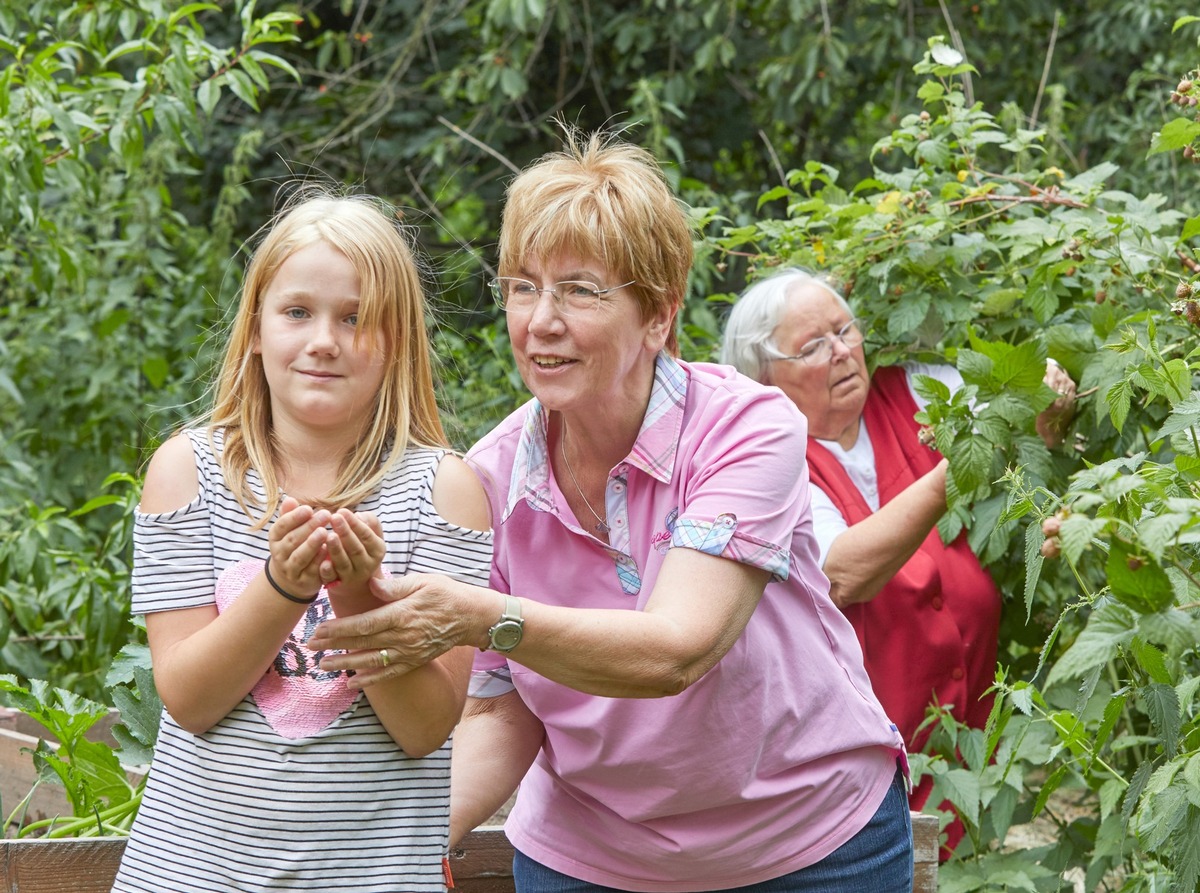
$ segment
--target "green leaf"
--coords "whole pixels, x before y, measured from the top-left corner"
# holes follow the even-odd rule
[[[1200,882],[1200,809],[1193,808],[1187,811],[1185,819],[1171,836],[1171,849],[1176,857],[1175,864],[1176,881],[1179,890],[1195,890]],[[1200,806],[1194,798],[1188,797],[1192,807]]]
[[[1147,798],[1137,818],[1137,832],[1141,845],[1147,850],[1152,852],[1160,848],[1177,828],[1181,826],[1186,818],[1189,804],[1182,790],[1173,787]]]
[[[761,210],[762,206],[768,202],[783,198],[793,199],[797,195],[794,191],[785,186],[778,186],[762,194],[757,202],[756,209]]]
[[[1181,720],[1177,695],[1173,686],[1155,683],[1140,688],[1138,693],[1168,758],[1174,758],[1178,749]]]
[[[1105,706],[1101,722],[1095,733],[1093,747],[1093,753],[1098,753],[1103,750],[1104,746],[1117,722],[1121,718],[1128,696],[1128,691],[1122,690],[1110,697]]]
[[[118,496],[110,494],[105,494],[93,498],[79,508],[70,513],[70,517],[74,517],[83,515],[102,507],[109,505],[122,503],[123,499]]]
[[[997,840],[1003,841],[1011,827],[1014,813],[1018,802],[1018,791],[1008,784],[1002,784],[986,807],[987,816],[991,819],[993,831]]]
[[[964,762],[969,769],[977,773],[981,773],[987,765],[986,746],[986,741],[983,731],[979,729],[967,729],[959,734],[957,741],[958,747]]]
[[[1026,342],[1015,347],[995,362],[995,376],[1003,385],[1029,391],[1035,390],[1042,382],[1045,375],[1046,360],[1044,346],[1034,342]]]
[[[1188,118],[1177,118],[1165,124],[1162,130],[1154,135],[1151,141],[1151,147],[1147,154],[1149,156],[1162,152],[1178,150],[1192,143],[1200,134],[1200,124]]]
[[[1091,547],[1108,522],[1102,518],[1094,518],[1078,512],[1069,515],[1061,524],[1059,536],[1063,557],[1072,563],[1078,563],[1084,551]]]
[[[499,79],[500,86],[504,95],[513,100],[517,100],[524,96],[527,89],[526,79],[520,71],[510,67],[505,67],[500,70]]]
[[[113,728],[113,735],[121,746],[120,759],[123,765],[133,767],[149,763],[157,737],[162,713],[162,703],[155,688],[152,670],[137,666],[133,671],[136,681],[136,692],[123,685],[116,686],[112,691],[114,705],[120,710],[121,723]]]
[[[949,388],[942,380],[923,374],[913,375],[912,381],[917,394],[929,401],[948,402],[952,396]]]
[[[1102,185],[1120,170],[1118,166],[1110,162],[1103,162],[1071,178],[1064,180],[1062,187],[1076,193],[1085,193]]]
[[[980,311],[987,316],[1002,316],[1010,312],[1025,293],[1023,289],[1009,288],[995,289],[986,293]]]
[[[1148,556],[1132,553],[1124,543],[1113,541],[1106,565],[1107,580],[1114,596],[1123,603],[1143,613],[1161,611],[1174,601],[1174,591],[1169,579],[1161,566]]]
[[[1014,707],[1026,716],[1032,716],[1032,711],[1034,699],[1034,691],[1028,683],[1020,682],[1015,685],[1013,689],[1009,692],[1008,697]]]
[[[1110,416],[1114,426],[1118,431],[1122,430],[1131,407],[1132,399],[1132,387],[1129,381],[1123,379],[1110,386],[1105,396],[1105,400],[1109,408]]]
[[[1126,790],[1122,808],[1122,818],[1127,824],[1130,819],[1154,768],[1152,761],[1142,761],[1134,773]]]
[[[153,388],[161,388],[165,383],[169,370],[169,364],[162,356],[151,356],[146,358],[142,364],[142,373]]]
[[[1188,219],[1184,225],[1180,237],[1181,241],[1185,241],[1200,234],[1200,216],[1195,216]]]
[[[1119,648],[1126,646],[1135,634],[1136,614],[1124,605],[1109,601],[1093,612],[1084,629],[1058,661],[1052,666],[1047,679],[1047,687],[1055,683],[1080,679],[1095,667],[1119,657]]]
[[[112,805],[128,801],[133,791],[113,749],[106,744],[84,740],[78,743],[71,756],[72,773],[79,781],[86,793],[84,801],[90,805],[101,803]],[[87,814],[79,811],[77,803],[77,815]]]
[[[241,71],[236,69],[227,72],[225,76],[230,90],[247,105],[256,111],[259,111],[257,95],[258,91],[248,75]]]
[[[1069,770],[1069,765],[1061,764],[1050,774],[1042,784],[1040,788],[1032,810],[1032,816],[1036,817],[1042,813],[1049,799],[1058,788]]]
[[[978,776],[966,769],[956,768],[948,770],[937,782],[944,795],[971,824],[977,826],[979,821],[981,791]]]
[[[215,79],[207,79],[202,81],[197,91],[197,102],[206,115],[211,117],[216,106],[220,98],[220,86]]]
[[[907,293],[903,298],[893,305],[887,321],[887,329],[890,339],[901,339],[915,331],[925,319],[928,314],[931,301],[929,293]]]
[[[1191,754],[1184,765],[1182,774],[1186,782],[1193,788],[1200,792],[1200,752]]]
[[[950,464],[950,469],[959,490],[964,493],[970,493],[987,481],[991,467],[993,455],[993,448],[985,439],[977,437],[970,437],[960,444]]]
[[[1031,523],[1026,525],[1025,540],[1025,573],[1024,602],[1026,610],[1026,621],[1030,619],[1033,600],[1042,569],[1044,558],[1040,550],[1046,539],[1039,524]]]
[[[1173,404],[1170,414],[1154,436],[1154,440],[1158,440],[1188,429],[1200,424],[1200,393],[1189,392],[1187,396]]]
[[[168,20],[167,24],[169,29],[174,29],[182,19],[200,12],[209,11],[220,12],[220,7],[214,3],[200,2],[186,4],[173,12]]]
[[[1167,669],[1165,656],[1162,651],[1139,637],[1135,637],[1130,644],[1130,649],[1139,665],[1147,674],[1153,682],[1168,685],[1173,685],[1171,675]]]

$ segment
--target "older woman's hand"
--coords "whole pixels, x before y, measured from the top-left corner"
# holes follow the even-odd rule
[[[1035,428],[1048,447],[1052,448],[1062,443],[1065,435],[1065,428],[1075,413],[1076,384],[1067,372],[1053,359],[1049,358],[1043,382],[1059,395],[1037,418]]]
[[[448,577],[431,574],[411,574],[387,579],[372,578],[370,584],[373,595],[388,603],[358,615],[323,622],[306,644],[312,651],[345,651],[345,654],[328,654],[320,660],[321,669],[329,671],[352,670],[356,673],[347,680],[352,688],[362,688],[380,681],[401,676],[428,663],[458,645],[482,646],[486,644],[486,628],[503,611],[503,597],[498,593],[460,583]]]

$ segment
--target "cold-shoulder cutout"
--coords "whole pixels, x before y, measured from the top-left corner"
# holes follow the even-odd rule
[[[477,476],[465,462],[457,456],[448,453],[440,461],[433,484],[431,496],[434,508],[443,519],[457,526],[478,531],[487,531],[491,528],[490,509],[482,485]]]
[[[153,514],[175,511],[190,504],[199,494],[199,479],[195,454],[191,440],[181,431],[166,441],[156,450],[147,470],[139,508],[142,513]]]

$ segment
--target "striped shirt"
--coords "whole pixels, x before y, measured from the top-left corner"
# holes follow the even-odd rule
[[[191,735],[164,713],[146,790],[113,890],[168,893],[287,890],[383,891],[409,893],[446,890],[441,865],[448,841],[450,742],[422,759],[409,758],[386,732],[366,697],[347,688],[342,674],[320,671],[316,656],[303,645],[313,627],[332,613],[323,593],[299,622],[270,671],[230,713],[203,735]],[[136,515],[133,591],[135,614],[229,603],[269,555],[267,530],[249,531],[250,522],[225,483],[206,431],[188,431],[198,467],[199,493],[190,504],[174,512]],[[452,525],[436,514],[431,501],[432,482],[444,451],[413,448],[376,493],[357,508],[378,515],[387,545],[384,569],[394,575],[415,572],[441,573],[470,583],[487,584],[493,535]],[[252,473],[252,490],[261,501],[261,487]]]

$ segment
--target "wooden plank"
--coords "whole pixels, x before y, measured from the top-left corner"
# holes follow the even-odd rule
[[[914,845],[914,893],[936,893],[939,850],[939,821],[936,816],[913,812],[911,816],[912,820]]]
[[[109,893],[126,843],[124,838],[76,839],[53,840],[35,839],[0,840],[0,893]],[[457,889],[467,893],[513,893],[512,848],[500,827],[484,827],[470,834],[449,855]]]
[[[109,893],[125,844],[123,837],[98,839],[40,840],[0,840],[0,893]],[[513,893],[512,864],[513,851],[502,829],[497,826],[484,826],[473,831],[449,855],[457,890],[463,893]],[[914,893],[936,893],[938,821],[936,817],[913,813],[915,867]]]
[[[125,846],[125,838],[77,839],[59,840],[0,840],[0,893],[109,893]]]
[[[450,851],[449,860],[457,891],[464,893],[514,893],[514,884],[512,873],[513,849],[501,826],[482,826],[465,837],[458,846]]]

